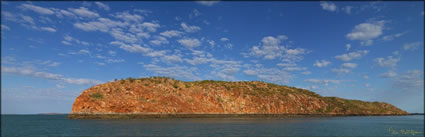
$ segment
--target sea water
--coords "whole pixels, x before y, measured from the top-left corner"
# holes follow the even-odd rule
[[[347,116],[325,117],[306,117],[284,118],[261,118],[239,119],[207,118],[202,119],[186,118],[162,119],[143,119],[121,120],[87,120],[67,119],[65,115],[1,115],[1,135],[4,136],[424,136],[424,115],[396,116]]]

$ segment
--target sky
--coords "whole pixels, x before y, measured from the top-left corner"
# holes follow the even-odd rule
[[[324,96],[330,96],[367,101],[387,102],[409,112],[424,112],[424,2],[336,2],[329,1],[305,2],[251,2],[221,1],[207,2],[195,1],[173,2],[63,2],[1,2],[1,114],[69,113],[75,99],[82,91],[95,85],[123,78],[134,77],[166,76],[185,81],[210,80],[239,81],[261,81],[307,89]]]

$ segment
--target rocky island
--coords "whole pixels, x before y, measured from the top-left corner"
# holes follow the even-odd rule
[[[130,118],[163,118],[176,117],[185,118],[230,117],[235,118],[258,117],[278,117],[308,115],[323,115],[327,116],[342,115],[408,115],[408,113],[390,104],[382,102],[368,102],[356,100],[352,100],[335,97],[323,97],[313,92],[304,89],[256,81],[249,81],[231,82],[206,80],[202,81],[186,82],[164,77],[153,77],[136,79],[132,78],[117,80],[94,86],[82,92],[76,99],[72,107],[72,111],[67,118],[82,119],[89,119]]]

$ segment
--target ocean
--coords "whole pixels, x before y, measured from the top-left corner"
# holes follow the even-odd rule
[[[65,115],[1,115],[1,136],[8,136],[86,136],[424,136],[424,115],[396,116],[348,116],[326,117],[307,117],[285,118],[261,118],[239,119],[206,118],[202,119],[185,118],[163,119],[111,120],[85,120],[67,119]]]

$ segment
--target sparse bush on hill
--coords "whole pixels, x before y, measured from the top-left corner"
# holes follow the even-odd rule
[[[102,99],[103,97],[104,96],[100,93],[92,93],[94,94],[90,94],[89,97],[97,99]]]

